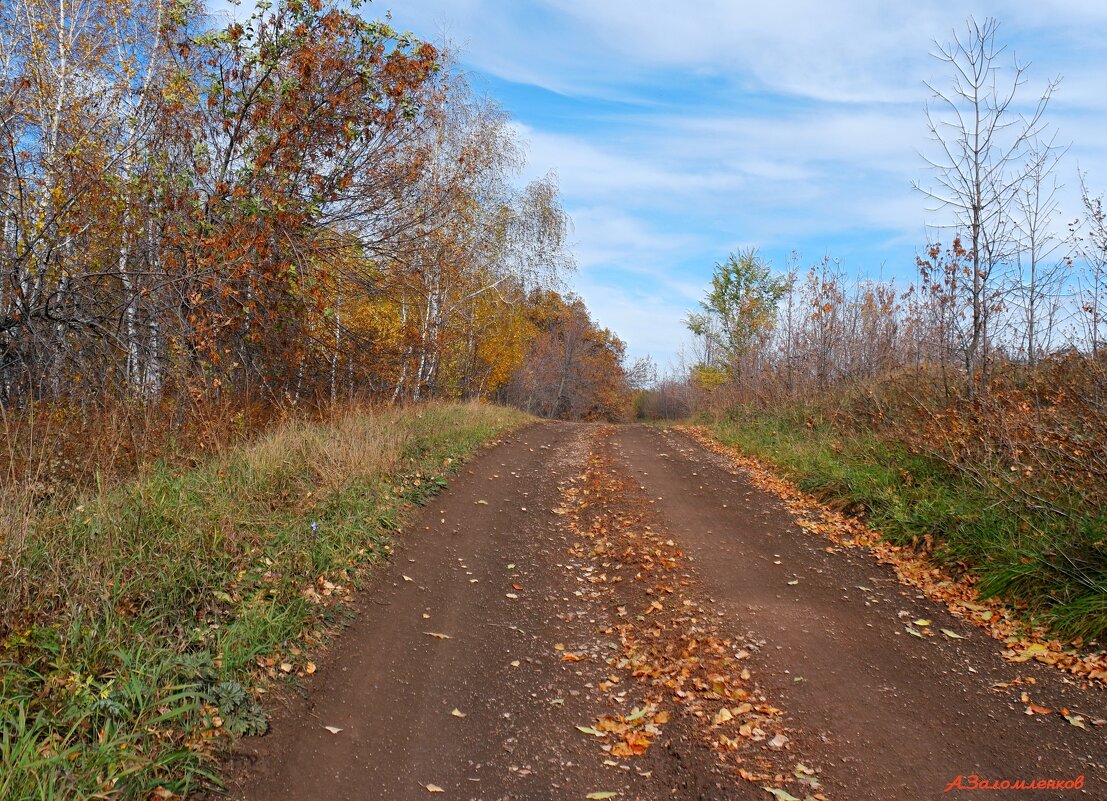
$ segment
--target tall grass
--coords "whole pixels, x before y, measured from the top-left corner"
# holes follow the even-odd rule
[[[356,586],[366,566],[386,555],[406,509],[441,488],[457,463],[490,438],[525,421],[519,412],[483,405],[431,405],[400,410],[344,412],[324,423],[290,422],[255,441],[186,469],[155,461],[128,482],[84,496],[40,498],[23,486],[9,486],[0,497],[0,708],[0,799],[146,798],[152,790],[180,794],[208,780],[212,753],[224,735],[263,730],[266,719],[256,700],[266,678],[301,671],[316,631],[340,619],[349,590]]]

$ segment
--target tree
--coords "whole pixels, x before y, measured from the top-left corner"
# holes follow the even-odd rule
[[[1021,114],[1015,104],[1020,88],[1026,84],[1026,67],[1013,57],[1006,77],[1001,68],[1005,48],[997,43],[998,22],[990,17],[981,23],[970,17],[963,33],[955,33],[951,43],[937,44],[933,56],[949,70],[950,84],[945,89],[928,82],[933,99],[925,106],[928,129],[937,146],[937,155],[927,159],[937,185],[925,187],[916,182],[915,188],[953,214],[953,224],[963,231],[971,270],[968,301],[971,322],[970,335],[963,354],[966,370],[979,373],[983,386],[989,315],[995,303],[992,286],[995,268],[1011,260],[1016,244],[1012,206],[1028,173],[1024,158],[1031,144],[1043,134],[1043,115],[1060,79],[1050,80],[1029,114]]]
[[[1094,195],[1087,186],[1086,176],[1082,172],[1080,179],[1083,216],[1072,224],[1073,258],[1081,262],[1079,300],[1087,339],[1093,357],[1098,357],[1107,338],[1107,284],[1107,213],[1104,209],[1103,195]]]
[[[1059,297],[1068,275],[1069,260],[1054,257],[1062,243],[1052,223],[1059,213],[1057,194],[1059,189],[1055,169],[1064,151],[1056,148],[1052,142],[1033,141],[1029,149],[1025,178],[1017,188],[1015,199],[1016,224],[1021,241],[1018,256],[1017,280],[1014,292],[1021,310],[1027,363],[1031,368],[1037,363],[1042,347],[1049,347],[1054,320],[1060,304]]]
[[[689,314],[685,321],[689,330],[704,343],[705,366],[724,367],[738,377],[742,359],[773,329],[778,304],[788,288],[788,278],[774,277],[768,264],[759,257],[754,248],[737,253],[731,253],[725,261],[715,265],[710,291],[700,305],[702,311]]]
[[[536,331],[522,364],[499,394],[500,399],[542,416],[563,419],[624,419],[630,415],[632,390],[625,364],[625,344],[609,330],[596,325],[581,299],[571,295],[564,297],[553,291],[533,292],[528,299],[528,314]]]

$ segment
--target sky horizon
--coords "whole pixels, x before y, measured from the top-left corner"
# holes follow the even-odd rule
[[[1046,115],[1062,144],[1072,144],[1059,170],[1064,222],[1077,215],[1077,168],[1085,172],[1094,194],[1107,190],[1107,92],[1107,2],[966,2],[953,12],[936,0],[923,0],[911,6],[868,0],[834,5],[808,0],[785,0],[769,5],[709,0],[690,0],[679,8],[653,0],[394,0],[363,5],[367,17],[391,16],[394,27],[451,47],[475,89],[495,99],[508,112],[529,156],[524,179],[555,171],[574,229],[571,238],[578,269],[568,283],[586,302],[596,320],[626,341],[630,359],[649,354],[664,372],[687,339],[681,320],[705,293],[714,265],[733,251],[754,246],[779,271],[795,251],[801,270],[830,255],[850,275],[908,281],[940,215],[927,212],[928,200],[911,185],[929,180],[921,152],[927,150],[926,81],[945,83],[947,70],[929,52],[964,28],[967,17],[999,19],[998,41],[1029,67],[1020,100],[1032,104],[1049,79],[1063,78]]]

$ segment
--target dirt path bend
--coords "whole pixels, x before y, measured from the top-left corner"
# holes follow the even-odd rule
[[[311,679],[304,694],[275,715],[270,735],[244,742],[232,770],[231,796],[249,801],[457,799],[765,799],[793,797],[845,801],[952,798],[971,790],[943,792],[957,776],[1028,781],[1084,777],[1084,790],[985,792],[998,799],[1107,798],[1105,730],[1078,730],[1058,715],[1026,717],[1021,692],[1038,704],[1102,717],[1106,697],[1036,663],[1010,665],[999,659],[999,646],[897,583],[891,571],[858,552],[824,550],[828,544],[799,530],[778,502],[755,489],[718,457],[679,433],[652,428],[544,424],[519,432],[473,461],[400,538],[401,546],[362,598],[358,616]],[[903,613],[961,633],[965,640],[919,639],[905,634]]]

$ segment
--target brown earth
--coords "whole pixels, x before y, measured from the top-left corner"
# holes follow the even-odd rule
[[[360,599],[358,614],[303,690],[274,714],[270,735],[244,741],[228,766],[230,797],[252,801],[347,799],[583,799],[598,792],[622,799],[773,799],[767,787],[803,797],[849,801],[957,798],[1107,798],[1107,729],[1076,728],[1057,712],[1063,706],[1090,719],[1107,717],[1107,696],[1046,665],[1004,662],[999,644],[897,581],[894,572],[859,550],[831,549],[827,540],[804,533],[779,501],[754,487],[725,460],[677,432],[647,427],[543,424],[518,432],[472,462],[402,535],[394,557]],[[1083,790],[944,791],[960,775],[966,788],[974,774],[990,781],[1083,780]],[[923,618],[966,639],[910,636],[904,625]],[[1026,715],[1023,695],[1053,714]]]

